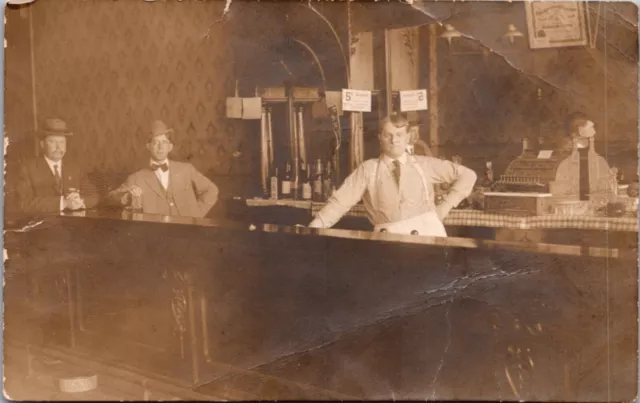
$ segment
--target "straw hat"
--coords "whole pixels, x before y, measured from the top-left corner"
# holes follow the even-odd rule
[[[149,139],[151,140],[155,137],[163,135],[168,135],[174,132],[174,130],[173,129],[168,127],[163,121],[160,120],[156,120],[151,123],[151,130]]]

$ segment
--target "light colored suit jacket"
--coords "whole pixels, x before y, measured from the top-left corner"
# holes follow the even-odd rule
[[[216,185],[198,171],[189,163],[178,162],[169,160],[169,184],[167,190],[163,187],[155,173],[148,167],[134,173],[128,177],[125,183],[110,193],[110,198],[121,204],[128,204],[130,199],[127,195],[127,188],[136,185],[142,189],[142,212],[150,214],[173,215],[192,217],[204,217],[217,201],[219,191]]]

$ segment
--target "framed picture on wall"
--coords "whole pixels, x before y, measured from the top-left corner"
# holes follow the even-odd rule
[[[586,46],[588,41],[585,17],[584,3],[580,1],[570,2],[535,1],[527,1],[525,5],[530,47],[536,49],[577,46]]]

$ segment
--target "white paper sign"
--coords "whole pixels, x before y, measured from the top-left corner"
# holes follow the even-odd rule
[[[371,91],[365,90],[343,89],[342,92],[342,108],[344,111],[365,112],[371,112]]]
[[[553,154],[553,150],[540,150],[537,158],[540,159],[547,159],[551,158],[552,154]]]
[[[253,97],[251,98],[242,98],[242,119],[249,120],[251,119],[258,120],[262,118],[262,98],[258,97]]]
[[[400,108],[402,112],[411,111],[428,110],[427,97],[427,93],[425,89],[420,90],[400,91]]]
[[[242,98],[236,97],[226,97],[226,118],[242,118]]]

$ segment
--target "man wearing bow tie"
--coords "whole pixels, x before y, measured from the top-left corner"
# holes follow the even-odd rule
[[[64,158],[67,150],[67,138],[73,136],[64,120],[57,118],[45,119],[40,132],[41,138],[40,145],[44,155],[28,161],[20,167],[16,191],[17,203],[19,210],[26,213],[56,213],[67,210],[80,210],[95,206],[98,201],[98,195],[96,189],[89,182],[84,172],[74,161]]]
[[[171,216],[204,217],[215,204],[218,197],[218,189],[216,185],[194,168],[192,164],[170,160],[168,157],[173,148],[171,134],[175,131],[167,127],[165,123],[159,120],[152,123],[150,136],[147,146],[151,158],[148,166],[129,176],[124,184],[109,194],[112,199],[123,205],[130,205],[137,209],[141,209],[143,213]]]

